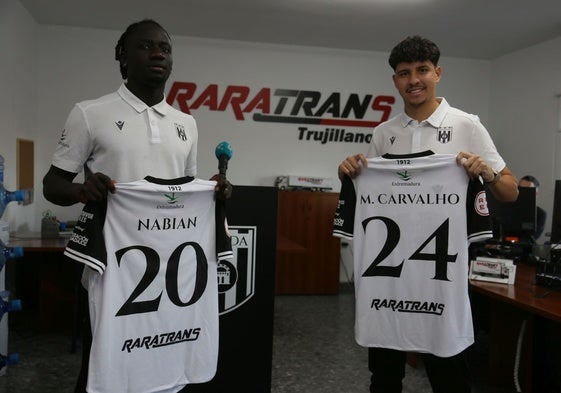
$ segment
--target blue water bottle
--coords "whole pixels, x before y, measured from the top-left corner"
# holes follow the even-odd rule
[[[0,370],[7,366],[11,366],[15,365],[19,363],[19,354],[17,353],[12,353],[8,355],[4,355],[0,354]]]
[[[16,258],[22,257],[24,253],[23,248],[19,246],[13,247],[7,247],[2,243],[4,242],[0,241],[0,271],[2,270],[7,260],[11,259]]]
[[[25,201],[27,197],[26,195],[26,191],[24,190],[9,191],[5,189],[4,184],[4,159],[0,154],[0,219],[3,214],[7,204],[14,201]]]
[[[5,313],[10,312],[17,311],[21,311],[22,307],[22,303],[20,299],[6,300],[9,296],[10,292],[6,290],[4,291],[0,291],[0,321]]]
[[[6,190],[2,182],[0,182],[0,217],[2,216],[8,203],[15,201],[24,201],[26,197],[24,190],[10,191]]]

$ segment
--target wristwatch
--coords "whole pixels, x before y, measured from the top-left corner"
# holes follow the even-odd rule
[[[484,182],[489,185],[497,184],[496,183],[500,181],[501,176],[500,172],[497,172],[494,168],[493,171],[494,176],[492,180],[487,182],[488,181]]]

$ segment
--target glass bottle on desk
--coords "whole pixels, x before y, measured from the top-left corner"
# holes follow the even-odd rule
[[[0,239],[0,271],[2,270],[7,260],[22,257],[24,253],[23,248],[19,246],[13,247],[6,247],[2,241]]]

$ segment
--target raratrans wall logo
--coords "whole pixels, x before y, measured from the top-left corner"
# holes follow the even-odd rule
[[[255,258],[256,239],[257,229],[255,226],[229,226],[228,231],[231,235],[234,258],[230,260],[224,260],[220,261],[217,267],[219,302],[219,313],[222,315],[234,310],[249,300],[255,293],[255,271],[256,267]]]
[[[371,129],[389,119],[395,100],[395,96],[366,94],[360,95],[355,93],[345,94],[338,92],[324,93],[317,91],[262,87],[254,90],[247,86],[229,85],[222,89],[217,83],[200,86],[192,82],[183,82],[175,81],[167,95],[167,102],[171,105],[176,104],[180,111],[189,114],[193,111],[204,108],[210,111],[231,112],[236,120],[243,121],[250,119],[256,122],[298,124],[296,134],[297,140],[318,142],[322,144],[331,143],[369,143],[371,139]],[[344,127],[367,128],[365,131],[348,130]]]

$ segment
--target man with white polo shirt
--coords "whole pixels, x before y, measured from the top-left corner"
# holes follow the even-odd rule
[[[112,181],[127,182],[141,179],[148,175],[169,178],[196,175],[197,143],[198,139],[197,126],[194,118],[173,108],[165,101],[164,92],[165,84],[172,70],[172,50],[170,36],[156,22],[142,21],[129,27],[117,44],[115,57],[119,61],[121,74],[125,81],[117,91],[94,100],[79,102],[70,112],[52,160],[52,165],[44,179],[44,194],[47,199],[59,205],[69,205],[79,202],[101,201],[108,191],[112,192],[114,188]],[[85,183],[71,183],[83,168],[85,173]]]
[[[171,72],[173,63],[171,38],[165,29],[153,20],[147,19],[130,25],[119,39],[115,48],[115,58],[119,63],[120,71],[124,82],[117,91],[97,99],[77,103],[71,111],[52,159],[52,164],[43,180],[43,193],[47,200],[58,205],[67,206],[80,202],[86,204],[101,203],[107,200],[108,193],[116,193],[115,182],[125,183],[137,181],[149,176],[165,179],[173,179],[197,176],[197,150],[198,132],[194,118],[171,107],[165,100],[164,89]],[[85,392],[91,334],[87,307],[85,307],[86,319],[83,330],[84,340],[82,370],[74,392]],[[217,175],[216,180],[215,196],[221,200],[230,196],[231,186],[224,175]],[[74,182],[77,174],[84,169],[85,182]]]
[[[440,52],[435,43],[418,36],[408,37],[393,48],[389,58],[390,65],[394,71],[393,82],[403,100],[404,108],[403,112],[376,127],[367,155],[361,153],[347,157],[338,167],[338,177],[342,180],[347,176],[353,179],[360,174],[362,167],[368,167],[367,159],[388,155],[402,155],[431,151],[438,154],[452,154],[456,156],[457,165],[462,165],[470,179],[480,177],[487,187],[499,200],[512,201],[518,197],[517,180],[497,151],[489,134],[477,117],[450,106],[446,100],[436,96],[436,85],[440,80],[442,71],[438,63]],[[378,393],[397,393],[402,391],[402,383],[405,373],[406,353],[393,344],[381,342],[379,346],[369,347],[369,368],[372,373],[370,391]],[[423,360],[433,391],[437,393],[462,393],[470,391],[469,375],[463,352],[455,350],[452,357],[440,357],[430,353],[423,353]],[[355,279],[361,280],[361,285],[375,285],[375,280],[355,270]],[[461,337],[463,344],[459,346],[464,349],[473,341],[473,337]],[[467,316],[471,322],[471,315],[460,315],[457,319],[465,321]],[[431,334],[421,331],[419,326],[416,334]],[[467,291],[462,290],[459,296],[467,296]],[[424,221],[415,225],[427,225]],[[397,279],[395,285],[401,284]],[[357,310],[357,314],[365,310]]]

